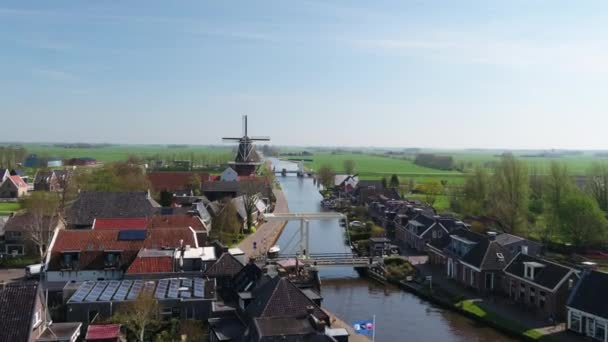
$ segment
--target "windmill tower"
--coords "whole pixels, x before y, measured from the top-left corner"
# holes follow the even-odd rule
[[[255,149],[254,142],[259,141],[270,141],[270,137],[248,137],[248,128],[247,115],[243,115],[243,137],[225,137],[221,140],[225,142],[238,142],[238,148],[236,157],[234,162],[230,162],[229,165],[236,171],[239,176],[248,176],[254,174],[257,168],[260,164],[260,159]]]

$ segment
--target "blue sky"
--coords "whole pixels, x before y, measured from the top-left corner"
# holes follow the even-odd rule
[[[272,136],[274,144],[459,148],[549,148],[606,149],[605,128],[608,124],[608,1],[515,0],[503,1],[199,1],[4,1],[0,2],[0,112],[3,118],[16,118],[19,129],[3,129],[0,141],[68,141],[130,143],[175,143],[198,144],[220,143],[221,136],[240,133],[240,115],[249,114],[251,134]]]

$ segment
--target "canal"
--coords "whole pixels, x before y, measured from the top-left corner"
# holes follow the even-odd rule
[[[462,316],[435,306],[391,285],[382,285],[359,277],[352,267],[326,267],[320,269],[322,285],[323,306],[346,322],[369,319],[376,314],[376,342],[409,341],[515,341],[492,329],[479,324]],[[312,179],[277,175],[278,180],[287,199],[290,212],[318,212],[323,210],[320,206],[321,195]],[[339,225],[338,221],[310,221],[310,253],[341,253],[351,251],[346,245],[343,230]],[[283,253],[294,254],[297,250],[297,235],[288,246],[293,235],[298,233],[299,222],[289,222],[278,241]],[[295,164],[282,162],[275,159],[270,159],[278,172],[284,168],[290,170],[295,169]]]

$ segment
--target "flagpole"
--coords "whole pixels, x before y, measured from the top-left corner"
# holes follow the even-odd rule
[[[373,321],[372,325],[373,323],[372,338],[372,342],[375,342],[376,323],[376,316],[374,313],[373,317]]]

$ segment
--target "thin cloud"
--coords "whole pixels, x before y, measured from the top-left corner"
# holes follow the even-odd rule
[[[79,79],[77,76],[71,73],[62,70],[54,69],[34,69],[30,72],[35,76],[56,81],[71,81]]]

